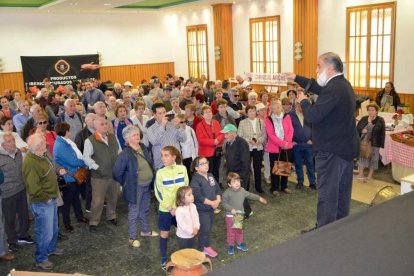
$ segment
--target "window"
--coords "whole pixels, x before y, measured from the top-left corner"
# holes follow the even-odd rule
[[[208,62],[207,29],[207,25],[203,25],[187,26],[187,44],[188,60],[189,76],[192,77],[199,78],[204,74],[209,79],[208,70]]]
[[[347,70],[349,80],[354,87],[367,88],[380,88],[384,87],[386,82],[393,80],[394,43],[395,25],[395,3],[383,3],[385,4],[372,5],[347,8],[347,36],[346,59],[348,63]]]
[[[252,72],[259,73],[276,73],[280,72],[280,40],[279,36],[280,32],[280,16],[272,16],[270,17],[254,18],[250,19],[250,56],[251,64],[250,68]]]

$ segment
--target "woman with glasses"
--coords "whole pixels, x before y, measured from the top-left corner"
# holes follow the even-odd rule
[[[46,143],[48,151],[49,151],[53,158],[53,150],[55,141],[57,137],[56,132],[47,130],[47,129],[49,122],[47,117],[43,115],[40,115],[40,116],[36,118],[34,124],[34,128],[29,131],[29,136],[35,133],[39,133],[43,135],[46,139]]]
[[[200,228],[198,240],[199,248],[201,250],[207,255],[214,258],[219,254],[211,247],[211,233],[214,221],[214,210],[216,210],[221,201],[221,190],[214,176],[209,171],[209,163],[208,159],[202,156],[197,156],[192,164],[192,170],[194,174],[189,186],[193,189],[194,198],[194,202],[197,208],[197,211],[199,215],[200,224]]]

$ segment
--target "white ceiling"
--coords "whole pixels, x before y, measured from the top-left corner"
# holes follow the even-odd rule
[[[116,7],[122,6],[139,2],[141,0],[59,0],[43,6],[39,8],[0,8],[0,13],[158,13],[168,11],[185,11],[191,9],[202,9],[215,4],[226,3],[234,3],[249,2],[253,0],[202,0],[169,7],[157,10],[145,9],[117,9]],[[112,4],[110,5],[103,5],[105,4]]]

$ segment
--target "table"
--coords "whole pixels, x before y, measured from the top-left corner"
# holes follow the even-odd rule
[[[392,173],[394,180],[400,182],[402,178],[409,175],[414,174],[414,147],[409,146],[405,144],[398,142],[392,140],[390,136],[391,134],[400,132],[405,130],[398,131],[386,131],[385,139],[384,148],[380,148],[379,152],[381,156],[381,160],[384,165],[387,165],[392,162]]]
[[[375,275],[396,275],[400,276],[413,275],[414,267],[414,241],[413,237],[414,221],[414,193],[412,192],[395,198],[383,203],[320,228],[314,231],[301,235],[294,239],[255,254],[237,260],[221,268],[212,271],[209,275],[236,275],[240,276],[265,275],[281,275],[285,276],[310,275],[333,275],[337,276],[360,275],[368,276]],[[257,238],[266,239],[266,236]],[[254,246],[253,240],[250,246]]]

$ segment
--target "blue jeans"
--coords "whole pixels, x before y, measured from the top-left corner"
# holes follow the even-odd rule
[[[141,232],[146,232],[144,233],[150,232],[149,220],[150,198],[151,194],[150,193],[150,183],[144,186],[140,185],[137,185],[137,200],[136,204],[128,204],[129,211],[128,216],[128,221],[129,227],[128,231],[130,239],[136,239],[136,232],[138,219],[141,224]]]
[[[310,185],[314,185],[316,184],[315,177],[315,168],[313,158],[312,145],[308,144],[296,144],[293,148],[293,156],[297,178],[298,184],[303,184],[304,180],[303,163],[304,162],[307,170],[307,174],[309,181]]]
[[[36,245],[35,259],[38,264],[47,260],[48,260],[48,254],[54,252],[56,248],[58,233],[57,201],[55,198],[50,203],[42,202],[31,203],[30,205],[32,212],[34,216],[35,223],[34,230]]]
[[[0,208],[0,256],[1,256],[5,255],[4,240],[4,228],[2,214],[2,208]],[[1,194],[0,197],[0,207],[2,202]]]

